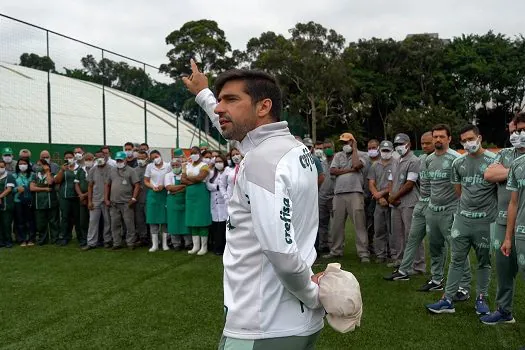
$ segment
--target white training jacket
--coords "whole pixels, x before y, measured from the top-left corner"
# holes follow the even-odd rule
[[[323,328],[324,311],[318,298],[319,286],[311,281],[312,266],[316,258],[314,246],[318,225],[318,207],[317,172],[312,155],[304,145],[296,140],[290,133],[286,121],[261,126],[248,133],[241,143],[242,152],[245,156],[241,163],[229,204],[225,252],[223,257],[224,271],[224,305],[226,316],[224,336],[239,339],[257,339],[311,335]],[[207,113],[215,126],[221,130],[215,113],[216,99],[208,88],[197,94],[196,101]]]

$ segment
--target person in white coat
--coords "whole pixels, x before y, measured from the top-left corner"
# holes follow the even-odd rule
[[[231,148],[231,149],[228,155],[230,158],[233,166],[230,166],[225,162],[226,167],[223,175],[221,178],[220,191],[224,198],[227,205],[233,194],[234,183],[236,175],[239,169],[239,165],[242,160],[242,156],[237,148]]]
[[[210,229],[210,235],[211,247],[216,255],[223,255],[226,242],[226,221],[228,217],[227,206],[227,201],[220,189],[223,179],[227,162],[226,158],[222,154],[214,158],[214,167],[208,177],[206,182],[207,188],[210,193],[210,207],[212,218],[212,223]]]

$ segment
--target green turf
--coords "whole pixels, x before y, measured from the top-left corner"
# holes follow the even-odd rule
[[[52,246],[24,248],[0,249],[0,349],[216,349],[223,323],[221,258],[209,254],[203,257],[188,256],[185,252],[166,252],[148,253],[146,249],[113,252],[100,249],[83,253],[71,244],[66,248]],[[317,349],[515,349],[525,345],[525,285],[521,279],[518,283],[514,307],[517,324],[493,327],[482,325],[474,314],[473,300],[457,304],[455,315],[430,315],[422,305],[437,300],[441,294],[422,294],[414,291],[425,282],[425,277],[420,276],[407,282],[385,282],[381,277],[390,271],[384,266],[358,264],[353,243],[346,246],[347,254],[341,261],[344,268],[353,272],[360,282],[364,305],[364,312],[361,325],[354,333],[338,334],[327,327],[323,330]],[[320,260],[314,267],[316,271],[323,269],[327,261]],[[494,296],[495,285],[493,277],[491,292]]]

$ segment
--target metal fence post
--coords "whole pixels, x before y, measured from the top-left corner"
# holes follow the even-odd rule
[[[47,94],[48,116],[48,142],[51,146],[52,142],[52,127],[51,106],[51,94],[50,75],[50,71],[48,68],[47,75]],[[49,31],[46,30],[46,43],[47,57],[50,57],[49,48]]]
[[[145,134],[145,138],[144,142],[146,143],[148,142],[147,125],[147,110],[146,91],[147,89],[146,84],[146,80],[144,83],[144,91],[143,95],[144,101],[144,120]],[[146,74],[146,65],[144,64],[143,66],[144,74]]]
[[[103,132],[103,144],[107,146],[107,140],[106,135],[107,137],[106,122],[106,111],[105,92],[105,81],[106,80],[102,79],[102,104]],[[104,58],[104,48],[103,50],[102,48],[101,53],[102,61]]]

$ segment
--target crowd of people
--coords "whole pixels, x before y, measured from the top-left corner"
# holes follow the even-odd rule
[[[426,274],[424,239],[428,234],[430,261],[430,279],[419,288],[420,292],[444,291],[442,298],[425,306],[433,314],[455,313],[454,303],[469,300],[471,277],[469,253],[473,248],[477,259],[475,301],[475,311],[484,324],[514,323],[512,304],[516,274],[525,267],[525,117],[523,113],[517,115],[509,125],[511,147],[503,149],[496,154],[482,147],[482,136],[475,125],[467,125],[459,133],[459,139],[464,149],[463,155],[451,149],[452,136],[450,127],[444,124],[437,125],[420,137],[423,153],[420,157],[414,155],[410,138],[402,133],[395,136],[393,142],[372,140],[368,141],[368,153],[356,149],[357,142],[352,134],[345,133],[340,136],[342,152],[334,154],[332,144],[316,144],[314,152],[323,160],[319,191],[319,225],[317,249],[328,253],[324,258],[336,259],[343,255],[346,221],[349,216],[355,229],[355,245],[361,263],[371,263],[371,256],[375,255],[375,262],[394,268],[394,272],[383,278],[390,281],[407,281],[413,274]],[[496,310],[491,313],[488,303],[492,252],[495,256],[497,281]],[[450,260],[447,277],[445,282],[445,265],[450,250]]]
[[[234,178],[242,157],[239,151],[233,147],[227,154],[210,150],[207,142],[191,148],[191,153],[187,158],[182,149],[175,149],[171,158],[164,160],[158,150],[150,150],[146,142],[139,145],[128,142],[113,158],[109,147],[105,146],[93,153],[85,152],[81,146],[63,153],[63,165],[52,161],[48,150],[43,150],[37,159],[33,159],[30,150],[21,149],[16,160],[12,148],[3,148],[0,163],[0,247],[12,248],[14,242],[22,247],[51,244],[67,246],[75,236],[81,249],[86,251],[100,247],[117,251],[125,247],[132,250],[141,246],[151,246],[150,251],[187,249],[189,254],[205,255],[209,250],[220,256],[224,253],[228,202],[232,195]]]

